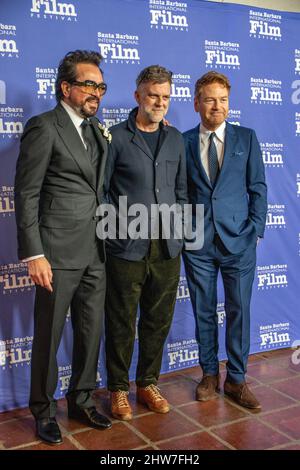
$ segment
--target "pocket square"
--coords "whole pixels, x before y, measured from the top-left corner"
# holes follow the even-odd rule
[[[236,157],[243,155],[244,152],[242,151],[235,151],[237,152],[233,152],[231,156],[233,157],[238,156]]]

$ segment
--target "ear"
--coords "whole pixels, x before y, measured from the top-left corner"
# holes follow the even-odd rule
[[[134,96],[137,103],[140,104],[140,95],[138,91],[137,90],[134,92]]]
[[[200,100],[199,96],[195,96],[194,99],[194,108],[195,112],[199,113],[200,107],[200,105],[199,100]]]
[[[64,97],[68,98],[70,95],[71,90],[71,86],[68,82],[64,81],[61,84],[61,89]]]

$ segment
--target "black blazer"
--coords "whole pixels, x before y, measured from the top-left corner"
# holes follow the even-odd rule
[[[129,119],[111,128],[112,138],[112,144],[110,145],[106,171],[104,188],[106,202],[113,204],[117,210],[119,202],[119,196],[127,196],[128,207],[136,203],[144,204],[150,213],[151,204],[166,204],[170,206],[177,203],[183,206],[187,201],[187,189],[185,151],[183,138],[180,132],[174,127],[160,125],[161,131],[158,153],[155,158],[136,126],[137,107],[129,114]],[[109,239],[106,243],[107,252],[118,257],[130,260],[140,260],[146,255],[149,247],[149,239],[129,239],[124,240],[114,239]],[[179,254],[183,244],[182,239],[172,238],[174,228],[171,227],[171,238],[166,243],[169,256],[173,258]],[[132,220],[128,217],[128,223]],[[150,228],[150,216],[148,222]]]
[[[99,247],[99,256],[102,262],[105,258],[103,243],[96,240],[96,210],[102,196],[105,163],[107,158],[107,143],[98,127],[98,121],[95,117],[91,119],[98,140],[100,157],[99,172],[97,176],[85,148],[76,129],[64,108],[59,104],[55,109],[30,119],[26,125],[21,141],[20,152],[17,164],[15,183],[15,203],[18,238],[18,254],[21,259],[44,253],[53,268],[78,269],[88,265],[96,243]]]

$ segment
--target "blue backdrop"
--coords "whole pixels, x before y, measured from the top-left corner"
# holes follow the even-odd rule
[[[0,5],[0,291],[1,312],[0,321],[0,410],[27,405],[29,390],[29,377],[33,327],[33,308],[34,288],[26,272],[26,266],[17,259],[13,195],[14,173],[21,133],[28,118],[55,106],[54,86],[57,64],[67,51],[86,48],[100,51],[104,57],[103,68],[109,88],[98,117],[108,126],[124,120],[135,103],[133,97],[135,79],[142,67],[158,63],[174,71],[169,121],[183,131],[195,126],[199,119],[193,109],[193,87],[196,79],[206,71],[213,69],[228,74],[232,85],[229,122],[255,128],[262,148],[269,190],[269,206],[265,239],[258,246],[258,260],[252,303],[251,352],[287,347],[300,338],[299,303],[298,296],[299,286],[300,225],[299,214],[300,188],[300,40],[300,15],[249,7],[192,0],[184,1],[161,0],[43,0],[1,0]],[[162,373],[198,364],[197,347],[194,337],[194,323],[185,275],[182,271],[173,326],[165,346]],[[67,319],[64,337],[59,352],[59,378],[57,397],[63,396],[68,386],[72,343],[71,322]],[[220,359],[225,357],[224,340],[225,318],[222,287],[220,283],[218,313],[220,333]],[[98,386],[105,385],[105,372],[102,349],[99,361]],[[133,378],[136,364],[135,354],[131,371]]]

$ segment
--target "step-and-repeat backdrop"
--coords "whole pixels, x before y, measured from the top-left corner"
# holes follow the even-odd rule
[[[21,135],[27,118],[55,107],[54,86],[58,63],[67,51],[78,49],[94,49],[102,53],[105,78],[109,88],[98,117],[108,126],[124,120],[135,103],[133,96],[136,76],[144,66],[158,63],[173,71],[172,99],[168,116],[169,121],[183,131],[195,126],[199,119],[193,109],[193,88],[197,77],[212,69],[227,74],[232,82],[229,122],[254,128],[260,141],[269,189],[267,224],[265,238],[258,247],[258,258],[252,305],[251,353],[290,346],[300,339],[299,302],[300,220],[299,213],[300,189],[300,15],[257,8],[192,0],[1,0],[0,5],[0,308],[0,411],[28,404],[30,361],[32,343],[34,286],[27,274],[26,265],[17,259],[16,234],[13,196],[15,167]],[[173,326],[165,346],[162,373],[196,365],[198,361],[197,346],[194,337],[194,322],[185,274],[182,270]],[[59,354],[59,376],[57,397],[63,396],[67,389],[71,370],[72,331],[69,316]],[[224,332],[226,322],[221,281],[217,311],[220,336],[220,358],[225,359]],[[104,387],[106,380],[102,347],[99,363],[98,385]],[[130,370],[133,378],[136,364],[136,353]]]

